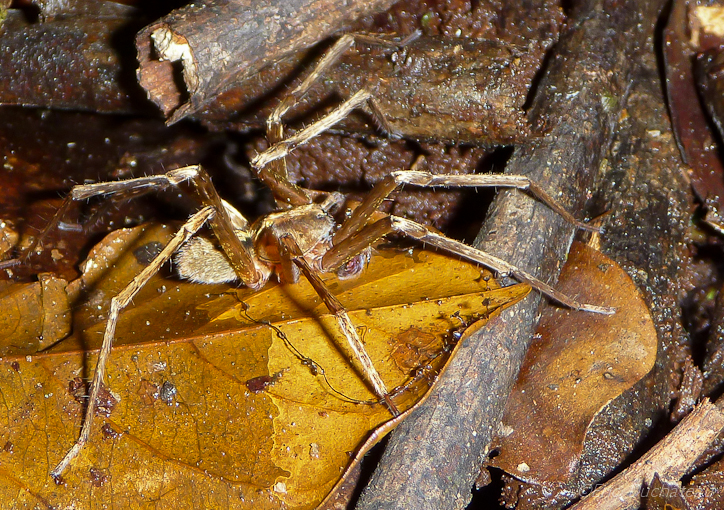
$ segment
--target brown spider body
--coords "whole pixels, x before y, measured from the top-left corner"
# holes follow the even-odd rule
[[[282,237],[291,236],[299,248],[301,255],[310,262],[313,267],[320,268],[319,263],[321,258],[331,245],[332,235],[337,223],[330,213],[330,205],[337,205],[342,201],[335,198],[333,204],[311,204],[299,206],[292,209],[271,213],[259,219],[254,225],[254,236],[257,255],[262,262],[276,268],[281,281],[295,284],[299,277],[298,271],[294,271],[292,277],[284,271],[283,257],[280,252],[280,245],[279,241]]]
[[[273,274],[282,283],[297,283],[300,275],[299,269],[282,255],[281,238],[291,237],[298,248],[300,253],[316,271],[325,272],[322,266],[322,258],[332,245],[332,238],[337,225],[331,211],[343,204],[344,197],[337,193],[331,193],[320,203],[312,203],[270,213],[259,218],[247,228],[245,221],[237,210],[224,201],[224,206],[231,218],[242,218],[236,222],[234,232],[241,242],[252,252],[255,265],[262,278],[253,288],[262,288]],[[190,240],[182,247],[174,258],[177,272],[180,277],[199,283],[211,284],[238,281],[239,277],[233,268],[226,254],[210,240],[204,237],[197,237]],[[344,274],[350,276],[349,271]]]

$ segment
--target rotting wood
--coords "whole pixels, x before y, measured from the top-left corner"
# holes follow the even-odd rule
[[[563,486],[522,484],[509,479],[506,494],[521,501],[544,501],[550,506],[562,506],[589,490],[629,458],[639,442],[645,439],[656,424],[666,421],[671,397],[678,388],[677,375],[690,348],[689,341],[683,328],[678,297],[683,275],[692,256],[687,244],[693,196],[682,172],[683,165],[671,131],[654,52],[645,49],[653,47],[653,41],[642,45],[640,51],[630,56],[635,68],[629,77],[628,98],[616,125],[614,140],[606,157],[599,169],[600,185],[591,201],[595,215],[603,214],[602,225],[606,232],[598,240],[599,249],[624,267],[642,293],[651,313],[658,336],[658,352],[654,370],[599,412],[588,427],[576,475]]]
[[[685,0],[675,0],[673,4],[669,21],[664,33],[663,52],[666,64],[666,87],[671,120],[683,160],[691,166],[687,172],[694,190],[709,210],[706,219],[716,230],[723,231],[722,223],[724,216],[724,169],[710,124],[703,107],[697,102],[692,103],[691,98],[698,97],[694,73],[693,51],[689,40],[688,29],[688,15],[689,3]]]
[[[10,9],[0,31],[0,105],[14,105],[112,113],[139,113],[147,106],[143,95],[134,82],[133,75],[122,71],[133,65],[133,57],[122,53],[114,47],[113,38],[119,38],[117,32],[133,20],[134,9],[124,5],[102,2],[102,15],[91,16],[85,15],[39,23],[29,23],[24,13],[17,9]]]
[[[720,389],[724,381],[724,284],[719,290],[718,296],[715,308],[715,314],[713,318],[708,339],[706,356],[704,360],[703,367],[704,380],[703,384],[702,393],[706,395],[712,394]]]
[[[380,47],[362,42],[343,56],[301,102],[290,111],[290,117],[306,121],[319,113],[320,105],[332,105],[366,87],[372,87],[379,110],[392,128],[390,135],[421,141],[474,144],[483,147],[527,143],[531,135],[523,107],[535,75],[541,66],[546,52],[557,39],[557,30],[552,30],[547,36],[524,44],[495,40],[423,36],[403,47]],[[30,24],[21,10],[11,10],[0,38],[0,45],[8,49],[0,55],[0,76],[5,75],[8,87],[0,91],[0,104],[30,106],[127,114],[152,114],[130,70],[136,65],[131,54],[131,27],[141,21],[140,12],[122,5],[96,18],[87,14]],[[244,80],[236,81],[191,116],[211,130],[245,131],[263,128],[267,117],[280,98],[274,93],[295,85],[296,75],[304,76],[309,63],[308,53],[303,51],[289,56],[277,64],[268,66]],[[335,130],[348,133],[380,134],[369,115],[357,111]],[[68,70],[58,75],[60,81],[46,79],[57,67]],[[28,47],[27,40],[38,42]]]
[[[632,75],[625,115],[620,118],[609,158],[600,170],[603,184],[594,200],[599,213],[608,212],[603,222],[606,233],[601,239],[600,249],[620,264],[631,276],[643,294],[652,316],[659,340],[657,359],[654,368],[645,378],[610,404],[589,427],[578,476],[572,489],[576,494],[588,490],[627,459],[638,442],[646,438],[654,425],[665,419],[671,399],[677,389],[677,371],[681,369],[690,346],[687,334],[682,327],[681,311],[678,300],[683,275],[692,256],[687,244],[693,196],[682,174],[682,162],[672,134],[658,72],[655,53],[643,50],[636,59],[639,67]],[[643,47],[653,48],[653,40]]]
[[[335,105],[338,98],[346,98],[363,88],[370,88],[379,110],[392,131],[390,135],[414,140],[472,144],[479,146],[508,145],[527,142],[531,135],[523,107],[535,75],[542,64],[546,50],[553,40],[531,42],[530,46],[514,45],[495,41],[422,36],[406,45],[395,48],[384,48],[360,42],[341,56],[340,61],[326,72],[323,79],[313,87],[305,98],[289,112],[290,117],[304,117],[324,104]],[[278,88],[300,67],[305,55],[298,54],[277,65],[260,71],[259,75],[237,85],[219,96],[205,108],[195,113],[194,117],[212,129],[230,129],[241,131],[262,126],[277,98],[268,96],[268,90]],[[358,112],[343,121],[336,130],[358,133],[380,133],[371,116]]]

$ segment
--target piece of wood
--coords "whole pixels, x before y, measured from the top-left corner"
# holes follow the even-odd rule
[[[129,6],[102,1],[93,16],[85,14],[38,23],[28,23],[25,13],[18,9],[10,9],[6,18],[1,21],[0,43],[0,104],[125,114],[141,112],[147,104],[131,75],[123,71],[134,65],[129,38],[125,53],[114,46],[123,38],[117,33],[132,24],[137,11]]]
[[[528,142],[531,135],[523,107],[532,83],[554,38],[532,42],[528,47],[492,40],[454,39],[424,35],[404,46],[387,48],[360,42],[340,56],[340,60],[320,77],[307,95],[286,114],[287,119],[307,119],[311,115],[319,116],[320,105],[333,106],[364,88],[372,91],[375,103],[391,135],[421,141],[473,144],[479,146],[509,145]],[[265,126],[266,119],[280,99],[268,91],[291,89],[310,73],[304,72],[288,85],[290,76],[304,65],[305,54],[296,54],[277,65],[266,68],[252,79],[242,82],[220,95],[205,108],[192,115],[212,129],[230,129],[242,131]],[[382,132],[371,115],[357,111],[334,127],[336,131],[371,134]]]
[[[382,115],[392,129],[388,134],[414,140],[495,146],[525,143],[531,135],[523,108],[532,82],[556,34],[526,46],[492,40],[456,39],[424,36],[403,47],[382,47],[363,43],[345,53],[339,61],[315,83],[309,94],[289,111],[286,118],[307,122],[321,114],[320,105],[332,106],[363,88],[371,88]],[[136,65],[128,26],[141,22],[140,12],[122,5],[98,18],[85,13],[69,18],[52,19],[43,23],[29,23],[21,11],[11,9],[0,37],[0,82],[8,84],[0,90],[0,104],[55,108],[121,114],[151,114],[156,111],[128,71]],[[213,131],[264,129],[269,115],[280,99],[273,91],[285,94],[311,71],[307,52],[302,51],[286,58],[281,63],[264,68],[249,79],[241,80],[191,116]],[[337,131],[380,135],[380,129],[369,114],[358,111],[337,126]],[[55,69],[68,70],[59,75]]]
[[[656,472],[663,481],[676,482],[684,476],[697,458],[717,437],[724,428],[724,414],[719,407],[705,399],[660,442],[632,465],[570,509],[573,510],[621,510],[634,509],[640,507],[643,484],[650,484]]]
[[[533,331],[540,297],[534,296],[503,314],[460,351],[426,405],[396,430],[358,506],[362,509],[415,508],[445,509],[462,508],[471,498],[471,489],[492,438],[497,433],[504,407]],[[532,108],[531,120],[552,125],[547,137],[515,152],[505,173],[526,174],[540,183],[573,211],[579,211],[613,137],[612,129],[625,105],[625,92],[634,63],[630,55],[647,46],[663,2],[623,2],[587,1],[574,11],[541,84]],[[520,193],[505,193],[497,198],[476,245],[553,283],[572,238],[573,229],[549,210]],[[618,101],[604,102],[601,97],[614,96]]]
[[[520,40],[463,38],[426,35],[400,46],[360,42],[351,49],[316,82],[308,95],[288,112],[286,119],[306,123],[362,88],[370,88],[391,135],[421,141],[473,144],[484,147],[526,143],[531,135],[523,107],[534,79],[547,52],[559,37],[555,18],[550,23],[551,29],[524,44]],[[0,46],[8,50],[0,53],[0,80],[9,85],[0,91],[0,104],[30,106],[126,114],[149,114],[155,111],[129,71],[136,66],[132,32],[144,21],[142,11],[118,4],[104,5],[100,13],[88,12],[96,7],[81,0],[72,17],[50,18],[42,23],[29,23],[21,10],[10,10],[0,37]],[[224,92],[215,96],[191,116],[212,130],[246,131],[265,127],[267,118],[283,94],[300,82],[313,67],[309,51],[300,51],[242,80],[234,80]],[[381,134],[371,114],[358,111],[342,122],[335,130],[350,133]],[[53,79],[48,78],[60,68],[68,70]],[[354,29],[361,29],[364,23],[357,22]],[[399,41],[401,36],[384,40]],[[166,62],[159,69],[173,65]]]
[[[668,23],[664,33],[665,42],[663,50],[666,66],[666,87],[671,120],[680,149],[682,159],[691,166],[687,171],[692,186],[698,196],[708,209],[706,220],[717,230],[722,231],[724,218],[724,165],[721,160],[715,140],[716,136],[711,127],[704,108],[697,102],[692,103],[691,98],[699,97],[694,74],[694,50],[689,40],[688,19],[690,6],[686,0],[675,0]]]
[[[173,123],[196,111],[234,82],[249,76],[289,54],[310,46],[346,26],[357,18],[384,10],[393,4],[392,0],[354,1],[322,0],[291,0],[271,2],[267,0],[202,0],[177,10],[139,31],[136,40],[139,62],[138,79],[150,99],[156,103],[169,118],[168,122]],[[179,90],[175,77],[174,64],[177,60],[182,64],[185,90]]]
[[[625,108],[617,120],[609,153],[599,168],[601,183],[590,202],[595,216],[602,215],[603,234],[593,241],[601,251],[624,267],[641,291],[650,311],[658,337],[658,352],[654,369],[644,378],[601,411],[589,426],[576,475],[567,485],[553,490],[560,493],[551,497],[549,488],[527,486],[520,489],[520,499],[538,497],[563,507],[578,495],[587,492],[630,458],[641,441],[646,441],[653,428],[670,408],[670,400],[677,388],[676,371],[680,370],[689,347],[687,334],[682,327],[681,311],[677,296],[681,295],[682,277],[692,256],[687,244],[693,196],[682,172],[683,165],[672,134],[655,54],[646,43],[637,52],[629,55],[634,67],[628,77],[627,96],[623,98],[612,96],[606,101],[625,101]]]
[[[669,410],[671,397],[677,389],[677,374],[690,348],[682,323],[681,310],[678,300],[687,266],[692,256],[687,244],[693,196],[682,174],[682,163],[672,134],[657,68],[656,54],[642,48],[640,52],[629,57],[636,63],[628,79],[630,84],[625,109],[619,117],[609,155],[600,167],[601,184],[591,200],[596,215],[604,213],[601,219],[604,234],[590,241],[604,253],[624,267],[642,292],[651,314],[658,337],[658,351],[654,369],[645,377],[599,412],[589,425],[575,476],[565,484],[525,484],[508,477],[504,491],[507,505],[517,501],[544,501],[546,505],[564,507],[579,495],[590,492],[594,486],[628,460],[641,441],[646,441],[652,430]]]

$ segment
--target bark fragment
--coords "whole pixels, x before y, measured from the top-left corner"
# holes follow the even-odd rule
[[[724,428],[724,415],[718,406],[705,400],[658,444],[639,460],[602,487],[585,498],[570,510],[621,510],[638,508],[641,502],[642,485],[651,483],[656,473],[665,481],[677,481],[684,476],[696,459]]]
[[[627,103],[619,116],[611,149],[599,168],[601,184],[592,202],[598,214],[607,213],[603,222],[605,233],[601,237],[601,250],[623,266],[643,293],[656,327],[659,345],[655,367],[645,378],[606,407],[589,426],[577,474],[566,487],[520,486],[514,488],[517,498],[528,505],[521,508],[548,508],[563,504],[589,490],[627,458],[634,447],[656,423],[665,420],[670,399],[678,387],[674,375],[689,350],[688,338],[681,326],[681,316],[677,297],[682,275],[690,256],[685,244],[691,211],[691,196],[667,117],[654,54],[644,49],[654,44],[642,44],[642,51],[632,57],[633,67],[629,76],[628,97],[615,99]]]
[[[118,32],[132,21],[135,10],[129,7],[102,1],[101,12],[91,16],[87,15],[38,23],[28,23],[23,11],[10,9],[0,29],[0,100],[0,104],[43,107],[109,113],[139,113],[144,105],[140,91],[130,72],[126,72],[133,60],[114,47],[113,39],[118,37]]]
[[[532,82],[542,63],[547,46],[539,41],[532,41],[528,46],[507,44],[490,40],[454,39],[424,36],[402,47],[386,48],[360,43],[341,57],[340,61],[321,78],[305,99],[289,112],[288,119],[309,117],[321,105],[332,105],[364,88],[372,90],[378,109],[392,130],[391,135],[413,140],[473,144],[479,146],[509,145],[526,142],[531,135],[523,108]],[[296,55],[222,94],[207,107],[193,115],[213,129],[229,128],[241,131],[262,127],[278,100],[276,96],[266,97],[264,92],[284,84],[304,60],[304,55]],[[353,114],[334,129],[357,133],[376,133],[380,129],[369,114]]]

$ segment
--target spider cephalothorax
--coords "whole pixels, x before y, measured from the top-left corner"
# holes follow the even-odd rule
[[[330,248],[336,224],[332,211],[343,203],[344,197],[337,193],[331,193],[320,203],[311,203],[284,210],[273,212],[261,217],[250,225],[234,208],[225,203],[229,216],[235,220],[235,234],[252,254],[257,269],[262,276],[261,282],[256,288],[263,286],[273,274],[283,283],[296,283],[299,278],[299,270],[296,266],[285,263],[279,239],[289,235],[299,248],[301,254],[316,270],[321,271],[321,258]],[[211,284],[238,281],[239,277],[228,258],[217,244],[205,237],[198,236],[186,243],[174,258],[176,270],[181,277],[195,282]]]

